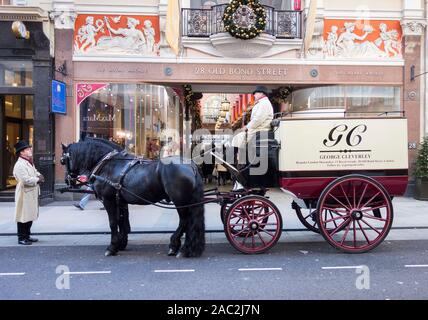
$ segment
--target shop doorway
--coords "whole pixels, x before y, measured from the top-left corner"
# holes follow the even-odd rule
[[[32,145],[33,143],[33,133],[34,129],[33,122],[33,95],[0,95],[1,135],[1,149],[3,150],[1,158],[1,169],[0,190],[10,190],[14,189],[16,185],[16,181],[13,175],[13,168],[16,161],[14,146],[18,141],[23,139],[27,141]]]

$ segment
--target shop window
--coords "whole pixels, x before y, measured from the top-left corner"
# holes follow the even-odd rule
[[[384,113],[388,113],[395,114],[401,110],[401,106],[400,97],[401,93],[399,87],[369,86],[325,86],[323,87],[307,88],[294,91],[292,95],[292,108],[293,112],[316,112],[332,110],[341,110],[345,111],[350,115],[372,115]]]
[[[371,113],[379,113],[400,111],[400,87],[365,86],[350,86],[346,88],[346,99],[347,111],[354,113],[356,112]]]
[[[31,61],[18,61],[0,60],[0,86],[13,87],[33,87],[32,73],[33,75],[33,65]]]
[[[345,109],[345,100],[344,87],[340,86],[327,86],[325,87],[319,87],[296,90],[293,94],[292,99],[293,111],[317,110],[322,109]]]
[[[158,158],[161,154],[163,147],[174,146],[169,152],[178,155],[180,151],[181,132],[180,125],[182,118],[180,100],[172,88],[147,84],[109,84],[95,92],[80,103],[80,133],[88,136],[104,138],[118,143],[123,146],[131,153],[149,158]]]
[[[25,98],[25,119],[27,120],[29,120],[33,119],[33,104],[34,96],[30,95],[26,95]]]
[[[5,113],[6,117],[22,119],[22,99],[20,95],[8,95],[6,96],[5,97]]]

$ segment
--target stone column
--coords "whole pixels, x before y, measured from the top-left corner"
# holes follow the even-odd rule
[[[77,134],[76,121],[77,112],[74,99],[73,92],[74,85],[73,80],[73,63],[72,59],[73,53],[73,43],[74,23],[77,15],[74,8],[74,0],[53,0],[53,10],[49,17],[54,21],[55,29],[55,62],[54,79],[65,82],[67,93],[67,114],[63,115],[55,114],[55,121],[56,126],[55,131],[55,145],[56,163],[55,170],[56,184],[60,185],[64,183],[64,169],[59,162],[62,152],[61,143],[67,144],[76,141]],[[70,194],[64,194],[65,197],[70,197]],[[56,195],[57,199],[61,195]]]
[[[424,95],[422,91],[424,77],[418,77],[412,80],[411,77],[411,71],[414,67],[414,74],[417,75],[423,73],[422,59],[424,58],[423,36],[425,31],[426,23],[423,17],[424,14],[421,1],[413,0],[403,0],[403,18],[401,22],[403,33],[403,57],[405,61],[404,72],[403,97],[404,110],[408,121],[409,160],[410,176],[412,176],[417,149],[415,148],[420,141],[422,136],[424,113]]]

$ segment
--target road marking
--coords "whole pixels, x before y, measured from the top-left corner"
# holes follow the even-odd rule
[[[405,265],[406,268],[428,268],[428,265]]]
[[[81,272],[65,272],[62,274],[71,275],[77,275],[82,274],[80,275],[93,274],[109,274],[112,272],[110,271],[83,271]]]
[[[27,274],[24,272],[20,272],[22,273],[0,273],[0,276],[21,276]]]
[[[155,273],[166,273],[183,272],[195,272],[195,269],[183,269],[181,270],[154,270]]]
[[[281,271],[284,269],[280,268],[239,268],[238,271]]]
[[[345,269],[359,269],[364,267],[362,266],[339,266],[335,267],[322,267],[323,270],[328,270]]]

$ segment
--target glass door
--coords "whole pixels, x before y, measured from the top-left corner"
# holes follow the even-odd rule
[[[1,129],[3,150],[4,150],[1,163],[1,178],[0,189],[6,189],[13,188],[17,185],[15,179],[13,176],[13,168],[16,161],[16,157],[14,147],[19,140],[27,140],[32,146],[33,140],[33,96],[29,95],[0,95],[1,123]]]

